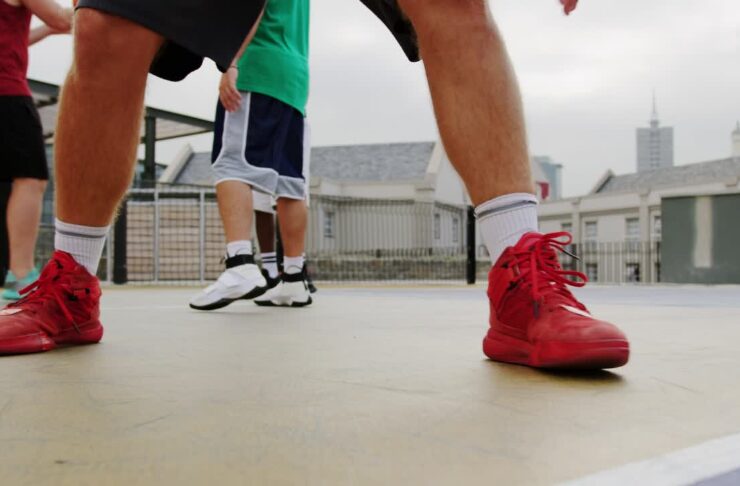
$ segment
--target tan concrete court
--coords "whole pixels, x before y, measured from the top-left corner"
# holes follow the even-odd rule
[[[488,314],[482,288],[321,288],[314,307],[303,309],[263,309],[246,302],[207,314],[187,309],[186,298],[197,289],[127,288],[106,290],[103,314],[107,333],[101,345],[0,359],[0,483],[88,485],[235,484],[545,484],[572,479],[740,432],[740,287],[593,287],[579,293],[596,313],[621,324],[633,340],[633,361],[620,371],[585,374],[547,373],[485,361],[479,349]]]

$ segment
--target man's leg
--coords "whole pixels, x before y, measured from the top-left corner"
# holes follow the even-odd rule
[[[121,198],[130,184],[136,156],[147,71],[163,40],[160,36],[134,23],[90,9],[81,9],[76,15],[74,61],[62,92],[56,142],[57,214],[55,241],[56,250],[42,272],[35,289],[21,300],[0,313],[0,355],[46,351],[59,345],[97,343],[102,338],[103,328],[99,319],[100,286],[95,275],[108,227]]]
[[[451,0],[399,0],[400,4],[410,18],[416,29],[420,51],[424,62],[441,137],[450,160],[465,183],[473,203],[489,216],[479,224],[492,260],[496,261],[505,248],[516,243],[524,233],[537,230],[536,198],[531,173],[521,98],[516,78],[500,33],[490,15],[487,0],[477,0],[462,2]]]
[[[76,15],[74,34],[75,38],[74,61],[63,87],[55,146],[57,217],[68,224],[102,227],[110,224],[120,201],[131,183],[139,140],[146,82],[150,65],[163,41],[161,36],[133,22],[90,9],[80,9]]]
[[[486,0],[476,0],[461,2],[457,0],[398,0],[401,6],[412,21],[417,32],[420,50],[426,71],[441,137],[450,160],[465,182],[473,202],[477,205],[496,197],[512,193],[535,193],[531,177],[522,105],[517,82],[503,40],[490,15]]]
[[[305,270],[305,258],[304,253],[305,237],[308,220],[308,212],[305,200],[280,197],[277,201],[277,209],[280,237],[283,247],[283,272],[280,277],[281,281],[275,288],[269,291],[263,296],[255,299],[255,303],[264,306],[282,306],[303,307],[311,304],[312,300]]]
[[[281,239],[283,245],[284,257],[283,267],[285,272],[293,271],[292,266],[298,266],[296,273],[301,271],[303,267],[303,257],[305,249],[305,237],[308,219],[308,213],[305,201],[286,198],[279,198],[277,203],[278,207],[278,221],[280,229]]]
[[[7,209],[7,223],[10,253],[10,269],[19,281],[24,279],[35,266],[34,256],[42,208],[43,196],[47,183],[44,179],[21,178],[13,181],[13,186]]]
[[[9,199],[12,186],[12,182],[3,180],[4,181],[0,181],[0,284],[4,285],[7,273],[9,269],[9,246],[7,228],[7,206]]]
[[[225,180],[217,183],[216,188],[218,203],[227,243],[226,250],[226,268],[217,281],[191,298],[189,304],[192,309],[207,311],[222,308],[237,300],[254,298],[265,293],[267,283],[259,268],[255,263],[251,239],[252,234],[253,190],[247,183],[233,180]]]
[[[74,33],[75,37],[74,62],[65,82],[61,97],[59,121],[55,146],[57,231],[55,237],[55,248],[71,255],[92,274],[96,273],[108,229],[121,199],[130,185],[136,161],[148,69],[163,41],[161,36],[131,21],[84,7],[77,12]]]
[[[484,352],[492,359],[541,367],[575,367],[596,368],[621,366],[626,363],[629,353],[627,341],[623,334],[611,324],[594,319],[567,289],[567,285],[582,286],[586,276],[564,273],[558,264],[556,255],[570,239],[564,235],[540,235],[537,231],[536,201],[530,170],[522,106],[516,80],[502,39],[491,17],[486,0],[397,0],[416,30],[421,57],[424,61],[440,133],[450,160],[464,181],[476,209],[483,238],[494,263],[489,279],[489,295],[491,310],[490,329],[484,341]]]
[[[216,189],[219,210],[223,225],[227,242],[246,241],[250,241],[252,236],[253,213],[252,190],[248,184],[238,181],[229,180],[218,183]]]
[[[260,211],[255,211],[256,227],[257,236],[259,243],[261,253],[275,253],[275,218],[273,214]]]
[[[276,251],[276,236],[275,217],[273,213],[257,210],[255,210],[255,224],[260,250],[262,270],[267,273],[268,280],[268,284],[273,283],[278,276],[278,263]]]

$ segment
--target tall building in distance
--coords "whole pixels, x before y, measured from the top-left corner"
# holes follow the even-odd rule
[[[673,133],[673,127],[661,127],[658,116],[655,95],[653,95],[653,107],[649,128],[637,128],[637,171],[640,172],[647,170],[670,167],[674,166]]]
[[[554,162],[552,158],[548,156],[534,156],[532,159],[533,165],[538,167],[542,172],[543,180],[549,187],[545,188],[539,180],[535,181],[540,187],[540,191],[542,195],[542,200],[547,200],[560,199],[562,196],[562,164]],[[533,174],[537,172],[535,167]]]
[[[740,158],[740,121],[738,121],[735,129],[732,133],[732,157],[736,158]]]

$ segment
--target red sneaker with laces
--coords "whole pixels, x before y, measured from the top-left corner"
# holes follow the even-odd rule
[[[558,260],[558,252],[568,253],[565,247],[573,241],[569,233],[559,232],[550,234],[526,233],[515,246],[507,248],[492,268],[489,275],[490,328],[483,342],[484,353],[492,360],[526,365],[541,368],[565,368],[598,369],[619,367],[627,363],[629,356],[629,344],[624,334],[612,324],[593,318],[585,306],[576,299],[567,286],[583,287],[588,279],[582,272],[563,270]]]
[[[29,293],[20,300],[0,310],[0,354],[20,354],[47,351],[61,345],[91,344],[99,342],[103,334],[103,328],[99,320],[99,301],[101,293],[97,278],[76,262],[67,252],[55,251],[36,282],[29,287],[22,290],[20,294]]]

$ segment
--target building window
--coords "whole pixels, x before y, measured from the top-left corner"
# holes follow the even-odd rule
[[[335,238],[335,211],[326,211],[326,209],[323,213],[323,233],[325,238]]]
[[[592,221],[590,222],[586,222],[585,225],[584,237],[586,241],[595,241],[598,236],[598,225],[596,221]]]
[[[572,235],[572,223],[570,222],[564,222],[562,223],[561,224],[561,231],[571,233]]]
[[[460,239],[459,237],[460,235],[460,221],[458,217],[453,217],[452,222],[452,242],[454,243],[458,243]]]
[[[625,270],[625,280],[628,282],[641,282],[640,271],[640,263],[626,263]]]
[[[626,218],[626,241],[640,241],[640,229],[639,218]]]
[[[441,217],[439,213],[435,213],[434,216],[434,239],[438,241],[441,237]]]
[[[652,232],[654,241],[655,240],[660,240],[662,236],[662,222],[661,215],[654,215],[653,220],[653,230]]]
[[[596,263],[588,263],[585,265],[586,275],[587,277],[590,282],[597,282],[598,280],[598,264]]]

